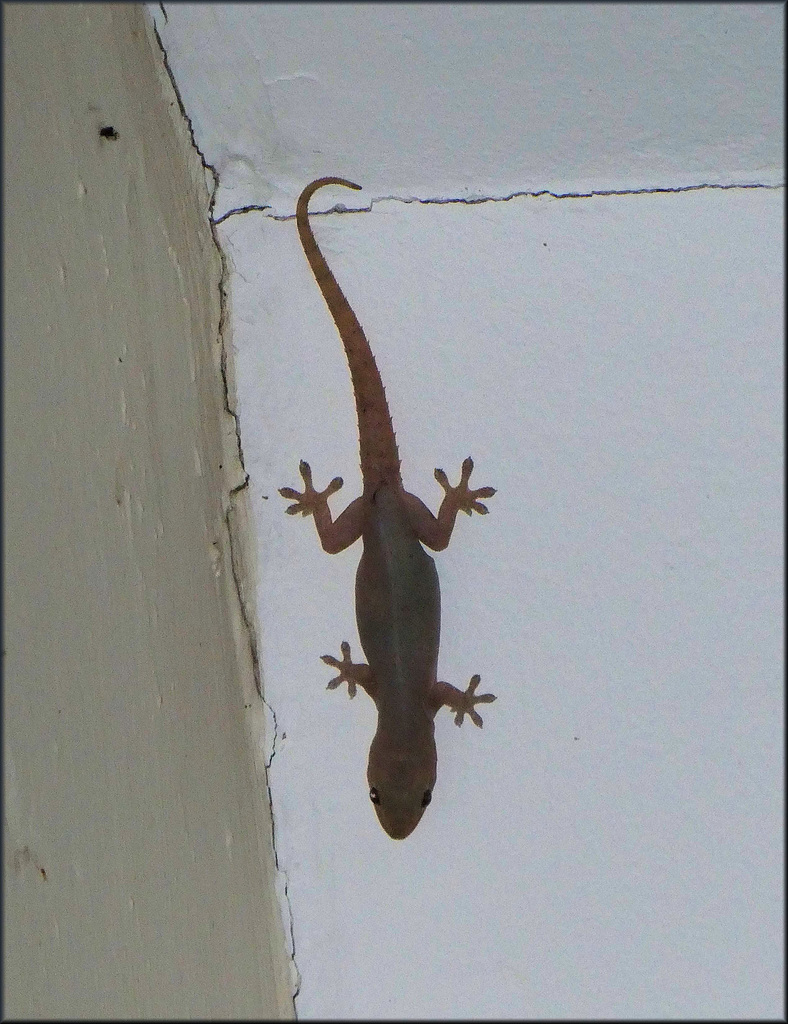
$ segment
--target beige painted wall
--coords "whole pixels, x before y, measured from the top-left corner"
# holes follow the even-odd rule
[[[4,1011],[9,1016],[292,1016],[290,964],[276,900],[267,789],[259,749],[263,706],[255,691],[250,642],[239,607],[227,526],[231,489],[243,480],[232,417],[225,410],[220,371],[220,260],[209,228],[207,183],[142,9],[135,5],[65,5],[4,5],[5,111],[5,274]],[[99,136],[110,125],[118,138]]]

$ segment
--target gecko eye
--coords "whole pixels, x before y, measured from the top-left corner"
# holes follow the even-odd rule
[[[427,789],[424,793],[421,804],[422,807],[426,807],[431,801],[431,791]]]
[[[374,805],[380,804],[380,798],[377,789],[373,787],[371,788],[369,793],[370,799]]]

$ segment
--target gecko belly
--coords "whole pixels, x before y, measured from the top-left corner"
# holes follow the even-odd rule
[[[356,604],[360,641],[378,686],[379,704],[406,717],[422,706],[436,677],[440,626],[440,592],[437,571],[433,560],[425,551],[412,529],[400,495],[395,488],[381,486],[372,500],[374,513],[369,515],[362,534],[364,548],[356,575]]]

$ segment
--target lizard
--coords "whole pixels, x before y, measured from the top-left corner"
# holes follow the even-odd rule
[[[383,384],[371,348],[362,328],[318,246],[308,218],[308,201],[317,190],[331,184],[359,190],[361,186],[340,177],[322,177],[305,186],[297,202],[296,223],[304,253],[341,337],[350,372],[357,414],[363,492],[334,520],[327,500],[343,486],[342,477],[335,477],[322,492],[315,489],[309,464],[302,460],[299,465],[304,491],[282,486],[278,493],[292,502],[286,513],[313,517],[322,548],[329,554],[341,552],[360,538],[364,544],[354,585],[358,635],[368,663],[353,663],[348,641],[341,642],[342,660],[323,654],[322,661],[340,672],[327,685],[332,690],[346,682],[351,699],[360,685],[374,701],[379,718],[369,752],[367,776],[370,798],[382,827],[392,839],[403,839],[412,833],[430,802],[438,771],[433,719],[443,705],[454,711],[458,727],[466,714],[478,728],[484,724],[474,705],[495,701],[494,694],[476,694],[481,676],[473,675],[465,692],[437,678],[440,631],[440,589],[435,562],[422,545],[439,552],[448,546],[458,512],[487,514],[488,509],[479,499],[493,496],[495,488],[469,489],[473,461],[469,456],[462,464],[459,484],[454,488],[441,468],[433,474],[445,493],[437,517],[403,485],[398,448]]]

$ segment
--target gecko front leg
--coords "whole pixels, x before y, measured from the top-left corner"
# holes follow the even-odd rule
[[[375,687],[371,669],[367,663],[352,663],[349,643],[345,641],[341,643],[342,660],[340,661],[329,654],[320,657],[323,662],[339,670],[339,675],[328,682],[327,689],[333,690],[345,682],[348,686],[348,694],[351,699],[355,697],[358,684],[374,699]]]
[[[469,457],[462,462],[460,483],[454,488],[450,485],[445,472],[439,468],[434,471],[435,478],[443,489],[445,493],[437,518],[418,497],[407,492],[404,496],[411,524],[420,541],[433,550],[440,551],[446,548],[451,537],[458,512],[462,511],[470,516],[474,511],[481,515],[486,515],[489,510],[479,499],[493,496],[496,492],[496,488],[486,487],[473,490],[468,487],[469,478],[473,469],[473,460]]]
[[[344,485],[341,477],[335,477],[324,490],[318,491],[313,487],[311,468],[303,459],[298,467],[304,483],[304,492],[299,492],[289,487],[280,488],[279,493],[284,497],[295,502],[286,509],[287,514],[294,515],[313,516],[320,541],[323,548],[329,554],[339,553],[357,540],[361,535],[363,526],[365,503],[362,497],[355,499],[340,515],[337,519],[333,521],[327,499]]]
[[[431,701],[436,713],[443,706],[449,707],[455,714],[455,724],[461,726],[466,713],[477,727],[483,727],[483,720],[475,709],[475,704],[490,703],[496,700],[496,696],[490,693],[478,695],[475,692],[480,682],[480,675],[476,674],[471,678],[468,688],[464,692],[450,684],[439,681],[432,685]]]

